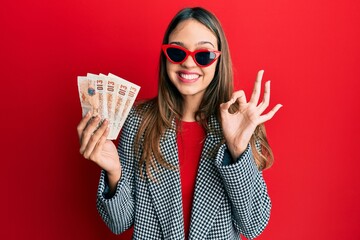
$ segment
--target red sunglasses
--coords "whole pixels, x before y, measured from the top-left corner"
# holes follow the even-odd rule
[[[175,64],[180,64],[184,62],[188,57],[189,55],[193,58],[195,63],[200,67],[206,67],[211,65],[220,56],[221,52],[213,50],[203,49],[196,50],[192,52],[185,48],[178,45],[170,44],[164,44],[163,46],[162,44],[162,49],[165,55],[169,61]]]

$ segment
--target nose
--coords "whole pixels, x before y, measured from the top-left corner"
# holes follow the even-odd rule
[[[188,55],[187,58],[182,64],[184,67],[189,68],[195,67],[197,66],[195,62],[195,61],[191,55]]]

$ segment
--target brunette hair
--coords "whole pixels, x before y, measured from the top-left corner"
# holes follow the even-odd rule
[[[167,129],[173,128],[174,119],[182,119],[183,101],[181,94],[169,79],[166,68],[166,58],[163,52],[161,52],[160,59],[158,81],[158,96],[146,102],[137,105],[136,110],[142,116],[142,120],[134,142],[134,147],[136,154],[142,154],[139,163],[140,173],[143,177],[143,173],[144,165],[147,176],[152,177],[151,170],[152,166],[157,172],[157,163],[166,168],[176,170],[177,168],[166,161],[161,154],[159,145],[161,137]],[[186,20],[192,19],[201,23],[213,32],[217,39],[218,47],[221,54],[218,60],[214,77],[205,92],[195,117],[205,128],[208,132],[212,130],[207,127],[207,119],[213,114],[220,123],[220,114],[219,105],[229,100],[233,92],[233,76],[231,59],[227,41],[221,25],[215,15],[203,8],[199,7],[193,8],[185,8],[177,13],[170,23],[165,33],[163,40],[163,44],[167,44],[171,33],[182,22]],[[273,155],[267,140],[264,125],[262,124],[256,128],[255,132],[250,141],[252,147],[252,151],[257,165],[260,170],[270,167],[273,161]]]

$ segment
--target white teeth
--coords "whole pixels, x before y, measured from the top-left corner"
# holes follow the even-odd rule
[[[188,80],[192,80],[197,78],[200,76],[197,74],[187,74],[181,73],[179,74],[180,76],[181,77]]]

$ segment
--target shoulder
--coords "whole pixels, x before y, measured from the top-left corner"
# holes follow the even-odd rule
[[[153,109],[155,108],[153,107],[157,106],[157,103],[156,98],[152,98],[154,99],[140,101],[135,104],[132,109],[134,113],[135,114],[139,117],[141,117],[145,114]]]
[[[149,113],[153,108],[154,108],[155,104],[154,98],[150,100],[144,101],[137,103],[133,106],[132,107],[127,118],[124,123],[123,130],[127,130],[128,129],[131,131],[138,129],[140,125],[143,120]]]

